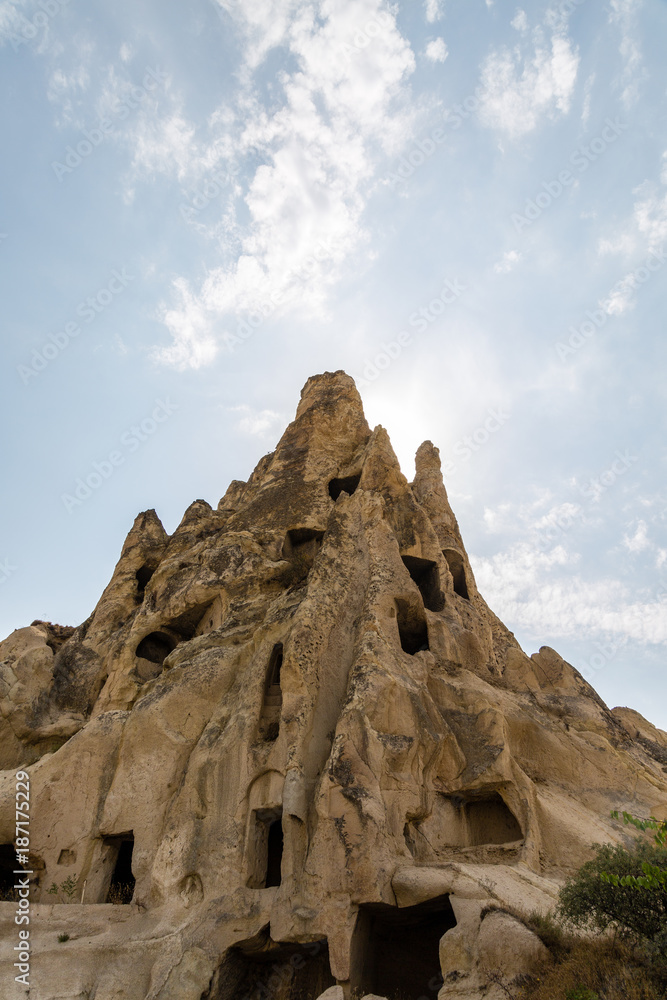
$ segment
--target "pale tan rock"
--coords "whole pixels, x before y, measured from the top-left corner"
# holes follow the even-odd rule
[[[341,986],[336,985],[328,988],[316,1000],[344,1000],[344,992]],[[368,1000],[365,996],[362,1000]]]
[[[295,420],[245,483],[233,482],[216,508],[196,499],[170,537],[152,510],[135,519],[109,584],[88,620],[73,631],[42,622],[13,633],[0,647],[0,844],[14,840],[16,769],[27,768],[31,786],[30,852],[35,920],[35,1000],[95,995],[96,1000],[154,1000],[253,993],[285,1000],[339,990],[435,1000],[442,968],[441,997],[493,997],[484,975],[500,929],[524,942],[527,964],[533,955],[522,929],[486,912],[491,906],[548,912],[565,875],[589,857],[591,841],[622,841],[628,832],[609,817],[612,809],[667,816],[666,737],[628,709],[610,711],[574,668],[546,646],[529,658],[480,596],[440,472],[438,450],[428,441],[417,452],[415,482],[406,482],[384,428],[369,429],[353,380],[339,371],[314,377],[305,385]],[[14,904],[0,901],[0,976],[11,973]],[[73,903],[50,905],[49,886],[78,876]],[[104,900],[125,897],[117,882],[127,884],[133,902],[114,906]],[[391,958],[384,980],[378,956]]]
[[[481,969],[486,975],[496,971],[506,980],[511,981],[519,976],[534,973],[552,961],[550,953],[534,932],[513,916],[501,911],[491,911],[481,922],[477,947]]]

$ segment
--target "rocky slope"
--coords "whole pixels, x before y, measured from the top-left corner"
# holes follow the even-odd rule
[[[309,379],[294,421],[245,483],[233,481],[216,510],[197,499],[169,537],[153,510],[138,515],[109,584],[89,619],[74,631],[40,621],[16,631],[0,645],[0,874],[11,884],[15,771],[27,769],[31,787],[32,952],[30,997],[34,1000],[228,1000],[309,1000],[337,982],[344,990],[427,1000],[503,996],[487,983],[490,970],[509,979],[544,956],[538,941],[501,906],[549,910],[564,874],[588,858],[590,842],[627,836],[608,816],[613,808],[667,817],[667,737],[629,709],[609,710],[577,671],[548,647],[529,658],[480,596],[441,476],[437,449],[429,442],[420,445],[413,484],[405,481],[384,428],[369,429],[352,379],[338,371]],[[0,903],[0,975],[10,997],[27,995],[12,979],[15,902]],[[69,904],[47,890],[71,876],[79,881]]]

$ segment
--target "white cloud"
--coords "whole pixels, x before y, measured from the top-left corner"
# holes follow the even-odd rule
[[[33,52],[44,54],[47,50],[51,41],[51,23],[49,18],[43,21],[44,11],[36,10],[35,5],[31,0],[1,0],[0,5],[0,48],[9,41],[16,52],[29,47]],[[40,16],[35,24],[35,17],[37,12]]]
[[[630,536],[624,536],[623,543],[627,550],[632,553],[637,553],[643,551],[651,545],[647,535],[647,526],[645,522],[640,520],[637,525],[634,535]]]
[[[245,40],[246,77],[235,106],[211,118],[212,139],[192,153],[193,139],[187,144],[193,159],[202,158],[207,148],[215,157],[232,150],[239,161],[247,157],[253,165],[245,180],[244,223],[227,203],[227,253],[225,263],[211,268],[197,293],[180,283],[177,307],[162,312],[175,344],[160,354],[165,362],[179,366],[203,364],[197,341],[200,335],[208,353],[213,342],[234,343],[250,312],[260,319],[297,308],[305,315],[324,316],[328,290],[368,240],[361,219],[378,162],[401,146],[410,130],[411,114],[400,105],[405,81],[415,68],[413,52],[380,0],[320,0],[319,5],[267,0],[230,9]],[[263,105],[252,84],[252,72],[268,51],[279,44],[296,67],[279,75],[283,98],[280,107]],[[150,161],[151,146],[142,158]],[[163,156],[170,151],[166,141]]]
[[[553,575],[569,561],[557,547],[549,553],[537,553],[531,545],[520,543],[490,558],[470,557],[479,589],[490,606],[502,620],[511,622],[513,627],[522,627],[538,638],[547,634],[564,637],[592,637],[609,634],[646,643],[661,643],[667,640],[667,617],[660,601],[636,601],[632,592],[618,581],[610,579],[584,580],[578,575]]]
[[[550,489],[542,488],[535,496],[520,503],[505,503],[483,512],[486,529],[505,538],[505,548],[491,557],[470,556],[479,589],[493,610],[513,628],[520,627],[535,638],[544,640],[545,636],[597,639],[614,634],[622,643],[633,640],[643,643],[660,643],[667,640],[667,616],[656,589],[637,587],[628,577],[627,567],[622,579],[614,579],[604,576],[586,580],[576,569],[582,562],[582,556],[575,549],[575,543],[590,545],[593,528],[605,530],[605,523],[597,517],[596,497],[587,504],[568,501],[554,504]],[[627,551],[640,552],[652,549],[647,527],[650,519],[635,519],[623,542]],[[665,503],[657,495],[650,503],[661,516]],[[590,490],[574,480],[570,484],[590,497]],[[646,506],[644,499],[635,497],[634,501]]]
[[[302,0],[254,0],[250,4],[236,0],[217,0],[219,6],[235,19],[242,27],[245,35],[246,43],[245,59],[248,67],[253,70],[260,64],[271,49],[283,45],[286,40],[295,15],[302,5]]]
[[[513,270],[516,265],[521,261],[523,255],[519,252],[515,250],[511,250],[504,253],[502,258],[494,264],[494,272],[498,274],[506,274]]]
[[[90,70],[94,67],[95,47],[91,41],[78,37],[76,43],[76,63],[68,71],[58,65],[49,75],[46,93],[47,98],[57,109],[56,124],[62,127],[74,127],[81,128],[91,125],[89,113],[86,106],[88,92],[91,82]]]
[[[519,8],[518,7],[514,18],[511,22],[511,26],[516,30],[523,34],[528,31],[528,21],[526,13],[523,9]]]
[[[660,249],[667,240],[667,192],[663,192],[646,183],[637,191],[643,195],[634,207],[634,217],[639,231],[649,249]],[[662,172],[663,183],[667,183]]]
[[[179,305],[170,309],[164,306],[160,311],[159,318],[166,324],[173,336],[173,343],[170,347],[154,351],[153,358],[181,370],[189,367],[196,369],[212,362],[217,352],[217,346],[213,337],[210,333],[204,307],[192,294],[184,280],[179,278],[174,281],[174,290],[180,299]]]
[[[581,117],[582,125],[587,126],[590,119],[591,109],[592,93],[596,78],[596,73],[591,73],[585,81]]]
[[[433,23],[438,20],[443,16],[443,0],[425,0],[424,4],[426,21],[429,23]]]
[[[600,256],[611,255],[630,255],[636,248],[637,244],[635,232],[630,231],[620,231],[610,238],[601,238],[598,240],[597,251]]]
[[[85,92],[90,83],[90,76],[86,65],[80,65],[70,73],[66,73],[60,68],[56,68],[50,77],[47,92],[48,99],[53,102],[62,102],[66,95],[72,92],[80,91]]]
[[[628,272],[613,286],[606,300],[600,303],[609,315],[620,315],[634,306],[637,290],[646,279],[641,270],[637,275],[638,268],[643,268],[647,255],[654,251],[660,254],[664,253],[667,236],[667,174],[663,165],[660,176],[662,187],[648,180],[635,189],[637,199],[634,204],[631,218],[610,235],[599,240],[597,249],[599,254],[620,254],[634,258],[634,264],[630,264]],[[662,161],[664,165],[666,158],[663,154]]]
[[[236,412],[243,415],[236,425],[239,430],[252,436],[265,437],[270,430],[275,429],[279,430],[282,426],[285,419],[283,415],[270,409],[260,410],[254,410],[246,404],[229,408],[230,412]]]
[[[617,85],[622,88],[621,99],[626,109],[635,105],[638,99],[642,83],[648,77],[643,64],[643,59],[640,45],[637,36],[636,15],[643,5],[643,0],[611,0],[609,14],[609,22],[619,26],[621,39],[619,49],[623,66]]]
[[[194,137],[194,128],[179,113],[170,116],[156,119],[146,116],[139,116],[133,134],[134,154],[132,164],[133,169],[148,173],[163,172],[165,163],[169,163],[172,170],[181,181],[190,171],[192,152],[191,147]]]
[[[621,315],[634,307],[635,301],[635,290],[636,284],[632,275],[627,275],[616,283],[611,290],[608,298],[599,303],[606,313],[611,316]]]
[[[552,118],[569,112],[579,61],[578,51],[573,47],[563,28],[556,28],[552,34],[550,46],[545,46],[541,40],[541,32],[536,32],[533,51],[523,54],[520,45],[511,50],[506,48],[492,52],[483,65],[481,77],[482,93],[479,116],[484,126],[506,133],[515,138],[535,129],[544,117]]]
[[[430,60],[434,62],[444,62],[448,55],[448,49],[443,39],[441,38],[437,38],[428,42],[425,51],[425,56]]]

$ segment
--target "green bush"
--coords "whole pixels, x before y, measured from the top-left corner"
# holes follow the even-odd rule
[[[59,902],[61,893],[66,899],[67,903],[72,903],[73,897],[77,889],[78,883],[78,875],[72,876],[70,875],[59,885],[53,882],[50,888],[47,890],[49,894],[56,896],[56,901]]]
[[[646,885],[634,882],[645,874],[644,865],[662,871],[667,870],[667,851],[661,846],[638,839],[630,850],[618,845],[593,845],[596,852],[595,858],[582,866],[560,891],[558,910],[562,917],[574,926],[603,932],[609,928],[617,931],[620,935],[642,943],[660,941],[667,931],[667,887],[658,880],[654,883],[648,880]]]

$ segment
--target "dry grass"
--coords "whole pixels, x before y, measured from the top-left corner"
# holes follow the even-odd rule
[[[122,905],[131,903],[134,891],[134,884],[119,883],[115,883],[110,886],[106,902],[118,905]]]
[[[552,955],[555,964],[545,967],[541,974],[512,984],[498,984],[512,1000],[667,1000],[667,977],[665,965],[655,962],[652,966],[643,955],[622,941],[610,937],[584,938],[569,931],[551,914],[525,913],[510,907],[501,908],[518,919],[539,937]]]
[[[657,977],[639,957],[620,942],[608,939],[599,940],[577,940],[553,967],[545,969],[542,976],[531,981],[517,997],[533,1000],[665,1000],[667,994]]]

